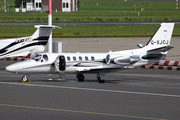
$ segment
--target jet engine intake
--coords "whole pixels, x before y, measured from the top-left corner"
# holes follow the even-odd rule
[[[106,64],[110,64],[111,59],[110,61],[110,55],[108,54],[105,59]]]

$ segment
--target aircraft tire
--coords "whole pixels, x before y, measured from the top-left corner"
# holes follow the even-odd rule
[[[77,77],[79,82],[84,82],[84,78],[85,78],[83,74],[78,74]]]
[[[28,81],[28,77],[27,76],[23,76],[22,78],[22,82],[27,82]]]
[[[104,83],[105,81],[106,80],[101,80],[101,78],[102,77],[98,76],[97,77],[99,83]]]

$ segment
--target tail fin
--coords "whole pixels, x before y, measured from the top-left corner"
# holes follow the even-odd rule
[[[0,45],[0,59],[9,57],[22,56],[27,56],[29,54],[34,54],[39,52],[43,52],[44,51],[50,35],[52,31],[53,28],[60,28],[56,26],[41,25],[37,25],[34,27],[38,28],[33,35],[28,37],[14,38],[7,40],[1,40]]]
[[[171,39],[174,26],[174,23],[162,23],[159,28],[155,33],[153,36],[149,41],[144,48],[147,50],[147,55],[143,56],[145,60],[146,59],[153,60],[153,59],[156,60],[165,60],[166,58],[167,53],[169,52],[166,52],[174,47],[170,45],[170,43]]]
[[[48,42],[49,37],[52,31],[52,29],[57,28],[61,28],[56,26],[42,25],[36,25],[33,27],[38,28],[31,37],[33,39],[31,40],[35,42],[34,45],[35,43],[37,47],[38,46],[37,48],[30,52],[32,53],[43,52],[45,49],[46,45]]]
[[[146,45],[147,46],[149,47],[147,48],[153,49],[162,47],[169,46],[170,44],[172,34],[174,26],[174,23],[162,23],[159,28],[155,33],[153,36]]]

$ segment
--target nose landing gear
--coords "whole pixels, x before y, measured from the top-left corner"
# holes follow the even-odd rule
[[[25,75],[21,78],[23,79],[18,81],[21,82],[31,82],[31,80],[28,80],[28,79],[27,75]]]

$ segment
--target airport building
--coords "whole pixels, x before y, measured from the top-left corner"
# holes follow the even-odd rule
[[[22,2],[22,12],[28,12],[37,11],[41,11],[42,9],[41,8],[42,0],[32,0],[31,2],[23,1]]]
[[[79,1],[77,0],[52,0],[52,11],[58,11],[67,12],[78,11]],[[48,0],[42,0],[42,11],[48,11]]]
[[[57,11],[68,12],[78,11],[79,5],[79,1],[77,0],[52,0],[52,11],[56,11],[57,13]],[[23,1],[22,2],[22,7],[20,9],[18,8],[17,7],[15,11],[18,12],[21,10],[23,11],[21,12],[26,12],[41,11],[48,11],[48,0],[31,0],[31,2]]]

